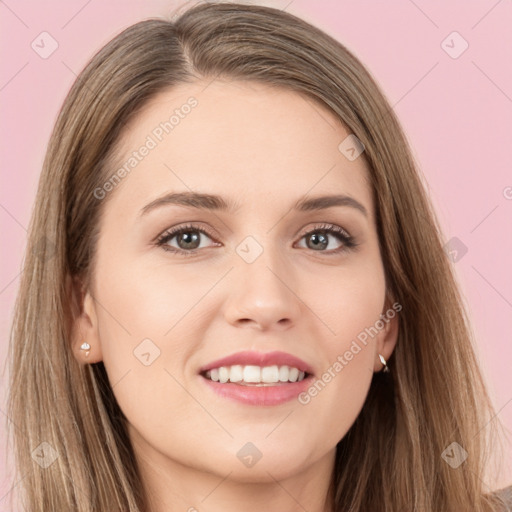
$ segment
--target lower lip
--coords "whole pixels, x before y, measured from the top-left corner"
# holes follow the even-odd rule
[[[279,405],[290,401],[297,398],[298,395],[306,390],[314,378],[310,375],[301,381],[293,383],[276,383],[276,385],[259,386],[255,385],[242,385],[234,383],[220,383],[201,376],[201,378],[214,392],[223,397],[245,404],[251,405],[268,406]]]

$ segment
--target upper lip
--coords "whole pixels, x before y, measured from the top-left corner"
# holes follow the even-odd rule
[[[202,373],[215,368],[224,367],[235,365],[252,365],[264,367],[267,366],[282,366],[287,365],[309,374],[313,374],[313,369],[308,363],[297,357],[281,351],[264,352],[250,351],[241,351],[209,363],[200,368],[199,372]]]

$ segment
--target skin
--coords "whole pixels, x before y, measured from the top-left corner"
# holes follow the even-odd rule
[[[337,445],[355,421],[365,401],[374,372],[382,370],[378,352],[388,359],[397,341],[397,316],[392,320],[305,406],[294,400],[281,405],[265,407],[235,403],[212,392],[197,373],[200,366],[240,350],[285,351],[311,363],[318,378],[347,350],[360,332],[373,325],[390,306],[386,299],[384,270],[379,249],[374,208],[364,154],[351,162],[337,148],[349,133],[328,109],[294,92],[249,82],[213,81],[181,85],[163,93],[148,103],[123,136],[118,156],[120,167],[170,113],[194,96],[199,104],[109,193],[101,221],[92,288],[86,292],[72,347],[81,364],[103,361],[117,400],[129,422],[129,432],[145,484],[153,497],[152,512],[206,510],[210,512],[242,510],[296,511],[300,507],[312,512],[332,510],[328,487]],[[238,202],[236,212],[209,211],[174,205],[161,206],[140,217],[140,209],[166,193],[190,190],[218,194]],[[168,251],[153,240],[170,228],[189,223],[208,229],[215,236],[200,234],[200,246],[190,258]],[[347,205],[311,212],[294,212],[291,207],[300,197],[336,193],[349,195],[364,205],[369,216]],[[348,230],[359,245],[355,249],[333,254],[344,243],[329,233],[329,247],[316,248],[307,232],[326,222]],[[250,264],[235,251],[248,235],[254,238],[264,251]],[[249,441],[263,454],[256,464],[247,468],[235,454]],[[160,356],[146,367],[133,353],[144,339],[152,340],[146,351]],[[79,347],[85,340],[93,347],[87,359]],[[191,251],[176,237],[166,245]]]

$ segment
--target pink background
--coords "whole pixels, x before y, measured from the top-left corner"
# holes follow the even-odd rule
[[[512,1],[449,1],[401,0],[396,2],[315,0],[279,0],[263,2],[304,18],[341,41],[360,58],[380,84],[403,125],[426,180],[447,240],[457,236],[469,250],[455,265],[478,339],[477,350],[499,417],[510,433],[512,424],[512,102]],[[77,0],[36,2],[25,0],[0,1],[1,44],[0,101],[2,112],[0,151],[2,184],[0,194],[1,251],[0,280],[0,355],[3,366],[6,357],[9,327],[20,272],[28,222],[48,138],[62,102],[70,86],[91,55],[125,27],[144,18],[166,16],[188,3],[169,0]],[[5,454],[5,427],[0,425],[1,464],[0,511],[7,511],[7,497],[11,483],[11,469]],[[494,489],[512,484],[512,446],[509,442],[503,455],[503,468],[495,482],[490,474],[485,483]],[[58,42],[58,49],[45,60],[30,47],[46,31]],[[5,369],[0,388],[2,423],[6,423],[5,400],[8,373]],[[470,45],[457,59],[449,56],[463,48],[464,40]],[[460,34],[447,38],[454,30]]]

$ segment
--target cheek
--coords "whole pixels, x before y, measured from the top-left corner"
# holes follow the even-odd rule
[[[176,421],[176,410],[182,411],[182,419],[193,411],[199,418],[204,412],[194,409],[194,403],[180,385],[185,383],[187,363],[204,336],[204,326],[196,320],[204,309],[204,303],[200,302],[218,278],[218,272],[184,272],[183,266],[166,264],[148,265],[144,258],[127,256],[106,247],[98,258],[96,289],[99,332],[104,364],[117,401],[127,417],[141,431],[147,429],[165,434],[166,429],[180,430],[182,423]]]
[[[364,333],[378,321],[383,311],[385,296],[385,280],[382,265],[378,258],[361,255],[361,257],[355,256],[350,265],[342,265],[332,271],[328,275],[309,278],[309,282],[304,289],[304,295],[308,289],[306,302],[326,328],[322,329],[325,334],[322,338],[326,344],[324,350],[331,356],[331,360],[341,351],[347,350],[351,340],[360,335],[364,338]]]
[[[347,432],[357,417],[364,404],[372,379],[375,354],[375,341],[382,325],[379,320],[383,310],[385,294],[385,283],[383,271],[378,261],[374,260],[366,265],[363,260],[359,266],[354,266],[349,269],[340,269],[336,277],[337,286],[330,285],[329,289],[321,288],[316,291],[318,312],[323,305],[320,317],[329,328],[324,329],[325,335],[319,338],[318,349],[323,356],[323,372],[304,394],[299,399],[299,403],[310,412],[303,416],[306,422],[312,422],[307,428],[314,429],[316,424],[325,427],[326,444],[337,443]],[[329,300],[325,300],[327,292]]]
[[[323,346],[318,349],[325,354],[326,361],[321,372],[307,390],[298,397],[298,401],[304,412],[301,416],[304,428],[311,432],[321,432],[322,444],[326,446],[334,446],[344,437],[358,416],[365,402],[373,376],[373,368],[375,353],[373,339],[367,326],[375,323],[376,315],[367,310],[351,304],[350,308],[345,312],[337,323],[337,336],[324,341]],[[380,313],[380,307],[373,310]]]
[[[166,262],[153,264],[148,264],[146,258],[139,256],[129,257],[106,250],[103,251],[103,257],[97,271],[97,291],[101,320],[100,325],[101,331],[100,336],[105,357],[114,360],[114,355],[120,357],[122,350],[131,357],[133,351],[137,352],[139,344],[146,343],[140,349],[151,349],[151,342],[155,345],[154,353],[163,352],[171,367],[194,348],[190,345],[200,328],[197,324],[197,317],[201,310],[200,302],[218,278],[218,271],[194,272],[184,270],[184,266]]]

